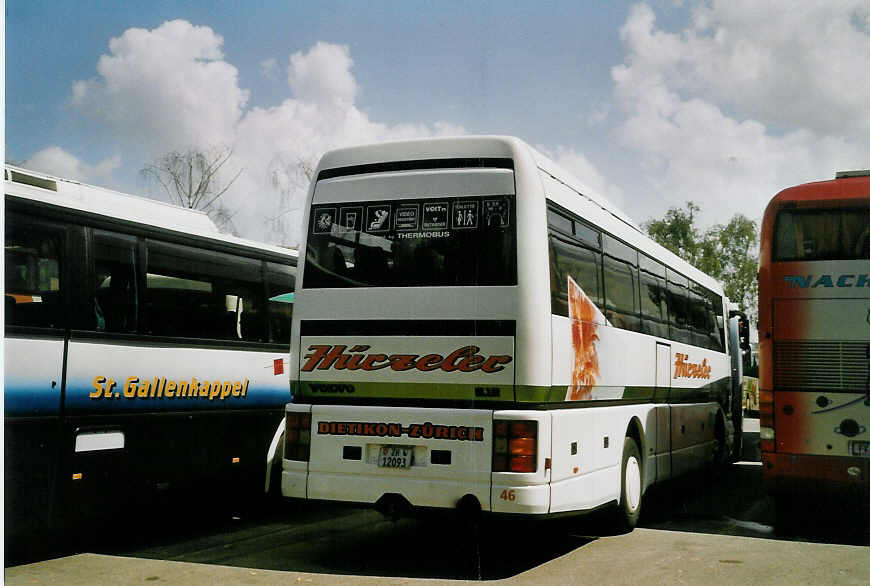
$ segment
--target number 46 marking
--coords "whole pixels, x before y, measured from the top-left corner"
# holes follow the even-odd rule
[[[512,502],[516,500],[516,494],[514,490],[510,490],[504,489],[500,495],[500,499],[506,501],[510,501]]]

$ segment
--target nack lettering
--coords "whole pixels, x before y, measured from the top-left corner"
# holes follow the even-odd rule
[[[855,288],[870,287],[870,275],[866,274],[841,274],[836,277],[822,274],[817,276],[809,275],[785,275],[784,279],[790,288],[816,288],[820,287],[831,288]]]

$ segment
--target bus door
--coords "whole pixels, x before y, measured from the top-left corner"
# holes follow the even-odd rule
[[[49,527],[54,507],[54,478],[58,460],[58,439],[61,410],[65,337],[64,282],[62,275],[65,229],[58,225],[9,212],[6,217],[5,240],[5,316],[4,383],[5,501],[7,545],[11,534]]]
[[[655,449],[656,473],[655,477],[657,481],[669,478],[671,474],[671,463],[670,459],[671,443],[670,424],[671,414],[668,402],[670,393],[671,379],[671,348],[670,344],[656,343],[656,386],[654,399],[656,403],[656,436]]]

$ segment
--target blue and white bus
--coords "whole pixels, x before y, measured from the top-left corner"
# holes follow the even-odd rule
[[[231,502],[261,492],[266,449],[290,395],[287,366],[296,260],[296,252],[220,234],[206,214],[8,166],[5,170],[5,265],[4,414],[6,543],[114,513],[132,503],[148,502],[155,494],[174,495],[192,505],[208,494]]]
[[[623,213],[521,140],[508,137],[462,137],[389,143],[336,150],[321,158],[306,204],[290,359],[294,397],[272,449],[282,457],[281,489],[284,496],[375,505],[386,511],[432,508],[538,517],[583,512],[614,504],[618,523],[631,528],[637,521],[644,492],[650,485],[739,455],[742,414],[736,327],[720,284],[651,240]]]

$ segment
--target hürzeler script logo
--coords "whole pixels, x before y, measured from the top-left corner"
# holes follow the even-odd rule
[[[304,373],[316,370],[353,370],[374,371],[388,368],[398,372],[415,370],[425,372],[439,370],[446,372],[468,372],[479,371],[485,373],[496,373],[502,371],[513,360],[511,355],[497,355],[487,356],[480,354],[480,348],[472,345],[464,346],[450,353],[446,357],[440,354],[397,354],[369,353],[370,345],[355,345],[348,350],[347,345],[312,345],[307,348],[311,352],[304,356],[305,362],[301,369]]]
[[[689,354],[676,353],[675,369],[673,378],[687,378],[710,379],[712,369],[707,363],[706,359],[703,359],[701,363],[694,363],[688,362]]]

